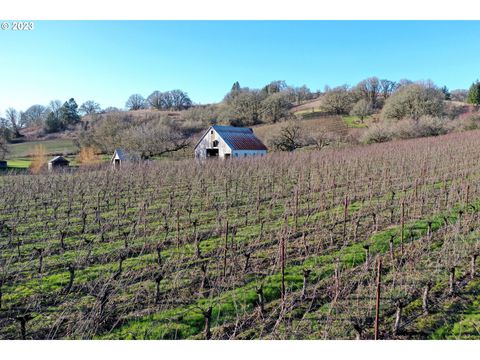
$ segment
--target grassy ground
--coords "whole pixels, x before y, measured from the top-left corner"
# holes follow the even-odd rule
[[[32,159],[28,157],[23,157],[25,158],[19,158],[11,159],[7,160],[7,165],[9,169],[28,169],[32,161]],[[73,156],[66,156],[65,158],[70,161],[70,166],[78,166],[78,164],[75,157]]]
[[[358,117],[354,116],[342,116],[342,118],[346,125],[350,128],[364,128],[368,127],[367,122],[368,122],[368,118],[364,119],[363,123]]]
[[[339,116],[322,116],[317,118],[298,120],[296,123],[302,128],[304,132],[312,136],[326,132],[333,133],[343,136],[347,135],[349,130],[346,125]],[[283,122],[256,126],[254,128],[255,133],[264,143],[268,143],[268,138],[273,134],[277,133],[286,124]]]
[[[317,112],[320,108],[321,106],[321,98],[317,98],[312,100],[296,106],[291,109],[292,113],[295,113],[312,112],[312,109]]]
[[[294,112],[294,114],[298,116],[305,117],[311,116],[315,114],[320,114],[321,112],[321,108],[316,108],[312,107],[311,109],[302,110]]]
[[[72,140],[68,139],[56,139],[52,140],[31,141],[9,145],[9,150],[10,152],[7,159],[19,159],[28,157],[33,153],[35,146],[41,145],[45,146],[48,155],[61,154],[73,154],[77,152],[78,148],[74,144]]]
[[[70,166],[76,166],[75,155],[79,150],[71,139],[53,139],[51,140],[28,141],[9,145],[9,153],[7,157],[8,168],[15,169],[25,169],[29,167],[32,160],[31,156],[36,146],[41,145],[45,147],[48,160],[52,157],[59,154],[70,155],[65,157],[71,161]]]
[[[31,159],[27,158],[15,158],[17,159],[8,160],[7,163],[8,167],[11,168],[15,168],[22,169],[27,168],[29,167],[31,163]]]

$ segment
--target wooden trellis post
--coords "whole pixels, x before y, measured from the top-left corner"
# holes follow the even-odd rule
[[[380,306],[381,286],[381,276],[382,264],[380,256],[378,259],[377,268],[376,289],[376,308],[374,334],[374,339],[377,340],[379,339],[379,310]]]
[[[228,243],[228,239],[229,227],[228,220],[226,220],[225,238],[224,249],[224,253],[223,272],[223,277],[227,276],[226,275],[227,257]]]

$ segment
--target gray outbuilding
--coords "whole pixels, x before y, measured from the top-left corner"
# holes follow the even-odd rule
[[[113,169],[119,169],[122,165],[122,164],[128,160],[128,158],[125,152],[121,149],[116,149],[115,148],[114,153],[111,159],[111,164]]]
[[[54,169],[64,168],[69,166],[70,161],[66,159],[62,156],[57,156],[53,158],[48,162],[48,170],[51,171],[56,170]]]

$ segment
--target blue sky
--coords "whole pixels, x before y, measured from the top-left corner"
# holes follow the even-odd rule
[[[272,80],[286,80],[288,84],[299,86],[305,84],[314,90],[346,83],[352,85],[369,76],[392,79],[432,80],[439,85],[446,85],[451,89],[466,88],[480,76],[480,22],[452,21],[187,21],[36,21],[34,31],[15,32],[10,30],[0,31],[0,114],[9,106],[24,110],[31,104],[46,104],[53,99],[65,100],[73,96],[79,104],[92,98],[103,107],[112,106],[123,107],[127,98],[133,93],[140,93],[146,97],[154,90],[164,91],[178,88],[187,92],[195,103],[208,103],[220,101],[236,80],[243,86],[260,87]]]

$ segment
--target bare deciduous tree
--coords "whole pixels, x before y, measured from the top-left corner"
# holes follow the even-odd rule
[[[381,89],[381,84],[380,80],[376,77],[370,77],[358,83],[355,89],[359,95],[362,100],[363,98],[366,102],[370,103],[373,108],[376,108],[378,99]]]
[[[38,105],[33,105],[29,107],[26,111],[21,114],[21,122],[26,126],[28,126],[34,124],[42,124],[45,120],[48,113],[48,109],[45,106],[36,104]]]
[[[20,135],[20,116],[19,112],[15,109],[11,107],[7,109],[5,113],[7,121],[8,121],[13,132],[15,137],[19,137]]]
[[[351,115],[359,117],[362,124],[365,118],[373,113],[373,108],[372,103],[365,99],[360,99],[353,107],[350,113]]]
[[[88,100],[82,104],[79,108],[79,112],[84,115],[90,115],[98,113],[101,111],[101,108],[99,104],[92,100]]]
[[[289,122],[281,128],[278,134],[269,139],[269,144],[275,149],[281,151],[293,151],[305,145],[304,135],[301,127],[293,122]]]
[[[127,100],[125,105],[128,110],[138,110],[146,108],[146,101],[142,95],[138,94],[133,94]]]

